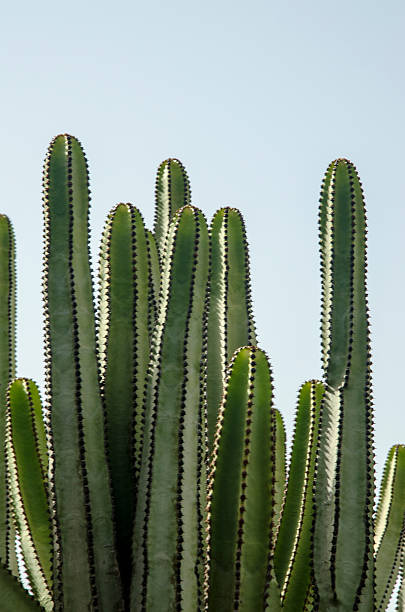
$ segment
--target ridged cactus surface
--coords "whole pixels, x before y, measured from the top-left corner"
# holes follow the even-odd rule
[[[169,158],[161,163],[158,169],[157,173],[155,189],[155,209],[154,234],[158,250],[163,262],[165,243],[171,221],[177,211],[184,206],[191,203],[191,194],[188,176],[182,163],[177,158]]]
[[[374,482],[370,358],[366,280],[366,221],[362,188],[355,168],[348,160],[338,159],[329,166],[322,186],[319,219],[322,272],[322,348],[326,387],[321,412],[320,439],[316,473],[316,514],[314,540],[315,576],[319,593],[321,611],[332,608],[369,610],[373,608],[373,522]]]
[[[37,387],[34,382],[26,379],[16,379],[10,384],[7,395],[6,430],[6,446],[8,477],[8,486],[10,493],[13,512],[21,542],[21,548],[28,579],[32,590],[45,610],[52,610],[52,540],[48,493],[48,461],[46,437],[41,403]]]
[[[228,369],[223,399],[218,418],[208,488],[208,560],[205,584],[209,610],[221,612],[236,609],[246,612],[263,609],[268,606],[272,611],[280,608],[278,586],[275,579],[272,552],[274,544],[274,511],[275,499],[274,482],[276,470],[275,414],[272,405],[273,392],[271,370],[265,354],[256,347],[245,347],[236,352]]]
[[[140,212],[130,204],[118,204],[109,215],[104,229],[100,252],[99,277],[98,346],[101,371],[101,387],[105,407],[107,444],[115,511],[118,561],[126,597],[129,599],[132,549],[131,545],[136,495],[136,483],[139,476],[143,434],[143,396],[150,349],[150,339],[155,317],[154,294],[149,241]]]
[[[374,461],[373,456],[370,357],[366,284],[366,225],[362,190],[354,165],[340,158],[329,166],[322,187],[319,223],[322,269],[322,354],[324,381],[308,380],[299,391],[294,434],[288,470],[286,463],[286,434],[281,413],[274,406],[274,390],[269,360],[257,346],[250,291],[248,248],[242,216],[235,208],[221,208],[214,216],[209,231],[203,213],[190,204],[190,186],[184,166],[174,157],[164,161],[157,171],[154,233],[145,227],[141,214],[132,204],[118,204],[107,217],[100,248],[98,301],[95,313],[89,252],[89,197],[87,164],[79,141],[65,133],[53,139],[46,158],[44,176],[44,289],[46,372],[46,403],[43,408],[34,381],[15,377],[15,247],[11,222],[0,215],[0,421],[4,450],[0,460],[0,609],[9,612],[31,610],[93,612],[248,612],[385,611],[398,580],[397,610],[405,611],[405,446],[395,445],[388,454],[377,510],[374,516]]]
[[[47,401],[50,411],[52,455],[52,495],[55,538],[54,572],[55,608],[77,610],[99,606],[103,610],[120,610],[121,595],[115,548],[110,480],[107,464],[104,431],[104,414],[96,353],[95,320],[89,254],[89,232],[88,228],[89,194],[87,164],[80,143],[71,136],[61,135],[52,140],[46,160],[44,174],[44,219],[45,223],[44,288],[46,320],[46,363]]]
[[[304,609],[314,583],[312,527],[314,510],[313,506],[314,502],[313,497],[315,465],[319,428],[320,406],[324,391],[323,383],[313,380],[305,383],[301,388],[299,393],[287,488],[275,551],[275,568],[277,579],[280,585],[283,609],[292,611]]]
[[[243,218],[238,210],[228,207],[217,210],[212,220],[210,228],[210,267],[207,330],[207,403],[209,448],[213,447],[217,416],[222,396],[227,366],[235,350],[244,345],[252,345],[256,343],[255,327],[252,310],[248,246]]]
[[[134,535],[134,573],[132,587],[131,605],[133,610],[158,610],[164,601],[167,609],[196,610],[201,589],[201,533],[205,491],[199,485],[199,472],[205,459],[203,448],[204,426],[202,396],[201,364],[203,337],[202,320],[208,271],[208,230],[202,213],[191,206],[185,206],[178,211],[172,220],[167,237],[156,328],[152,340],[151,358],[148,387],[145,399],[145,427],[143,456],[139,484]]]
[[[6,392],[9,383],[15,375],[15,340],[16,312],[15,241],[14,232],[9,218],[5,215],[0,215],[0,352],[0,440],[5,440],[6,398]],[[16,567],[13,542],[14,536],[14,529],[11,521],[9,501],[7,497],[5,446],[2,442],[0,456],[0,560],[16,572]]]

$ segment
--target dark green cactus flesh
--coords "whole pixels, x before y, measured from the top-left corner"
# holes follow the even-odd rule
[[[119,610],[121,605],[120,583],[115,554],[110,481],[105,454],[104,415],[96,354],[95,324],[88,244],[89,238],[88,224],[89,198],[87,165],[80,143],[70,135],[60,135],[52,141],[46,158],[44,174],[44,198],[45,240],[44,271],[47,400],[50,410],[50,423],[52,434],[52,496],[55,536],[54,573],[55,609],[79,610],[98,606],[103,610]]]
[[[15,284],[15,241],[13,229],[9,219],[6,215],[0,215],[0,327],[1,331],[0,338],[0,440],[5,440],[6,391],[9,383],[15,375]],[[12,528],[7,496],[5,461],[5,450],[2,443],[0,455],[0,510],[0,560],[16,572],[13,540],[15,532]]]
[[[141,215],[137,209],[129,204],[119,204],[108,216],[101,244],[99,273],[100,281],[98,326],[98,342],[102,384],[102,391],[106,412],[106,426],[108,453],[115,509],[118,560],[126,598],[129,598],[131,574],[132,538],[135,498],[135,486],[139,475],[143,426],[142,410],[144,387],[149,358],[152,323],[155,319],[154,289],[151,267],[150,244]]]
[[[198,488],[198,474],[204,460],[202,439],[204,431],[202,404],[201,361],[203,340],[202,319],[208,272],[208,232],[203,214],[192,206],[185,206],[177,212],[171,223],[167,237],[157,322],[153,338],[148,389],[145,401],[145,439],[138,494],[134,536],[134,573],[132,587],[131,610],[144,610],[176,609],[189,610],[196,609],[201,587],[199,583],[200,570],[201,510],[204,504],[204,491]]]
[[[155,208],[154,235],[161,260],[163,260],[165,243],[170,223],[176,212],[178,210],[184,206],[191,203],[191,194],[189,180],[185,168],[179,160],[174,158],[169,158],[161,163],[158,169],[157,173],[155,189]]]
[[[372,443],[372,420],[370,358],[366,285],[366,222],[362,189],[356,170],[348,160],[338,159],[329,166],[323,183],[320,204],[320,239],[322,270],[322,345],[326,387],[321,413],[320,439],[316,475],[316,514],[314,540],[315,575],[320,597],[320,610],[326,610],[338,605],[343,609],[371,610],[373,606],[373,527],[372,518],[374,495],[374,465]]]
[[[238,210],[227,207],[221,209],[214,215],[210,229],[210,262],[208,319],[207,324],[207,409],[209,446],[212,450],[218,412],[223,390],[226,368],[235,350],[243,345],[252,345],[256,343],[255,327],[252,313],[248,248],[243,218]]]
[[[237,609],[246,612],[264,609],[267,604],[276,611],[279,606],[279,594],[275,578],[271,551],[274,545],[274,515],[275,493],[273,484],[276,472],[275,415],[272,405],[272,379],[269,363],[264,353],[256,347],[244,347],[235,353],[228,369],[223,401],[219,412],[208,487],[208,547],[209,565],[207,565],[205,589],[209,610],[220,612]]]

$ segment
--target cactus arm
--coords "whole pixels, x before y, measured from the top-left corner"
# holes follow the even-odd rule
[[[270,551],[274,545],[274,491],[273,486],[275,454],[275,416],[272,406],[272,379],[269,365],[265,354],[255,347],[245,347],[236,352],[229,366],[223,402],[219,411],[208,489],[208,532],[207,539],[209,554],[205,585],[208,609],[219,612],[232,609],[247,611],[264,609],[271,593],[272,602],[279,600]]]
[[[117,551],[125,595],[129,597],[132,549],[131,544],[134,514],[135,494],[135,484],[139,474],[142,432],[142,405],[146,373],[149,360],[149,290],[152,282],[147,238],[141,213],[129,204],[119,204],[108,216],[101,243],[100,256],[99,328],[98,335],[103,395],[106,412],[106,425],[108,453],[115,507]]]
[[[44,273],[47,401],[50,407],[50,424],[52,432],[52,502],[56,510],[54,527],[55,533],[56,561],[54,574],[55,604],[57,609],[77,609],[98,604],[102,610],[121,609],[120,583],[115,553],[109,476],[105,454],[104,417],[99,385],[92,289],[88,245],[88,220],[89,200],[87,166],[80,144],[72,136],[62,135],[54,139],[49,148],[44,171],[44,196],[45,240]]]
[[[405,514],[405,447],[401,445],[396,445],[389,452],[385,467],[378,508],[375,523],[375,567],[376,589],[376,610],[384,610],[388,604],[397,579],[400,566]]]
[[[16,379],[10,385],[7,396],[7,426],[6,445],[9,482],[17,528],[21,541],[22,552],[31,587],[40,604],[48,611],[53,608],[51,589],[51,523],[48,502],[46,441],[40,397],[35,382],[25,379]]]
[[[281,517],[284,500],[286,484],[286,433],[283,418],[280,412],[276,409],[274,409],[275,417],[275,439],[276,443],[275,452],[275,481],[274,486],[275,490],[274,499],[274,522],[278,529]]]
[[[10,221],[7,216],[2,214],[0,218],[0,325],[2,331],[0,337],[0,439],[5,440],[6,391],[8,384],[15,375],[15,264],[15,241],[13,229]],[[2,446],[0,454],[0,558],[17,576],[16,560],[14,550],[14,528],[7,497],[6,476],[6,462],[4,446]]]
[[[189,205],[177,212],[171,223],[167,239],[157,322],[152,344],[150,376],[145,404],[145,441],[139,485],[134,533],[134,569],[131,596],[131,609],[161,610],[163,601],[166,609],[196,610],[198,596],[198,532],[202,529],[199,524],[197,475],[201,461],[202,430],[199,418],[202,341],[202,319],[208,272],[208,232],[203,214]]]
[[[179,160],[174,158],[169,158],[161,163],[158,169],[155,187],[155,208],[154,231],[157,247],[162,261],[166,238],[170,223],[176,211],[191,202],[191,194],[189,180],[185,168]]]
[[[17,578],[2,564],[0,564],[0,580],[1,608],[2,612],[29,612],[42,610],[40,606],[28,593],[21,585]]]
[[[320,405],[324,390],[323,384],[313,380],[304,383],[299,392],[294,435],[289,470],[288,484],[275,551],[275,561],[276,575],[281,588],[283,607],[291,611],[303,609],[313,577],[312,541],[311,532],[313,517],[313,486],[319,422]]]
[[[219,210],[214,216],[210,227],[211,241],[211,257],[209,287],[209,311],[207,331],[207,408],[209,448],[212,450],[218,411],[221,400],[227,365],[236,349],[241,346],[255,344],[256,340],[255,327],[252,312],[250,289],[249,257],[244,222],[240,212],[235,209],[227,207]]]
[[[325,377],[327,385],[322,410],[316,481],[316,514],[314,539],[316,580],[319,588],[321,611],[337,605],[350,609],[355,606],[367,611],[373,607],[373,566],[372,517],[374,493],[374,461],[372,449],[372,424],[370,360],[366,284],[366,233],[364,203],[361,185],[354,167],[348,160],[340,159],[332,163],[327,172],[321,194],[320,225],[323,290],[322,333]]]

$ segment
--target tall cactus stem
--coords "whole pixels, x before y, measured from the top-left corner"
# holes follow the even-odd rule
[[[47,401],[50,412],[50,426],[52,433],[50,470],[55,540],[54,569],[55,609],[83,610],[89,608],[104,610],[122,610],[121,589],[116,557],[109,475],[106,456],[103,408],[96,351],[95,320],[89,254],[89,230],[88,226],[89,198],[87,164],[80,143],[73,137],[65,134],[57,136],[49,147],[44,170],[44,289]]]
[[[366,282],[366,220],[362,188],[355,167],[347,159],[338,159],[329,166],[321,190],[319,223],[322,277],[322,348],[326,387],[321,413],[319,445],[316,472],[316,503],[314,543],[315,551],[315,574],[320,596],[320,611],[339,606],[343,609],[369,610],[373,607],[374,591],[373,542],[374,461],[372,431],[371,369]]]
[[[143,422],[142,407],[145,380],[149,360],[150,332],[154,315],[153,281],[151,269],[150,244],[140,212],[130,204],[118,204],[108,216],[101,243],[99,274],[100,282],[98,320],[98,344],[102,383],[101,387],[106,411],[106,425],[108,452],[115,509],[118,559],[126,599],[129,600],[132,548],[131,544],[136,494],[136,482],[139,476]]]
[[[15,375],[16,364],[15,351],[16,303],[15,241],[13,228],[9,218],[1,213],[0,218],[0,322],[2,331],[0,335],[0,439],[5,440],[6,393],[8,385]],[[6,461],[4,444],[2,445],[0,455],[0,560],[17,576],[17,571],[14,547],[14,527],[11,512],[10,502],[7,497],[6,476]]]
[[[199,476],[203,462],[201,437],[204,429],[201,419],[201,364],[203,337],[202,320],[208,273],[208,230],[202,213],[191,206],[185,206],[175,214],[169,229],[163,266],[157,324],[153,338],[147,393],[145,397],[145,436],[143,457],[139,484],[134,534],[134,569],[131,593],[131,610],[159,611],[176,609],[186,611],[198,608],[199,592],[201,524],[201,511],[203,488],[199,488]]]

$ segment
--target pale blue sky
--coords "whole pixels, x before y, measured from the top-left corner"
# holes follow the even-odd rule
[[[260,346],[269,353],[275,376],[276,404],[285,416],[290,436],[298,386],[306,379],[320,376],[319,322],[320,304],[320,281],[317,239],[317,204],[322,176],[330,160],[344,155],[356,164],[364,185],[369,219],[369,285],[373,358],[377,461],[379,474],[387,451],[394,442],[405,442],[405,401],[401,391],[405,364],[404,271],[405,258],[404,105],[405,11],[403,1],[284,2],[207,0],[203,3],[181,0],[169,2],[71,2],[64,4],[53,2],[20,2],[3,7],[0,21],[2,146],[0,150],[2,209],[13,220],[18,244],[18,373],[43,382],[41,294],[41,168],[48,143],[55,134],[66,131],[80,138],[89,159],[93,199],[91,218],[94,254],[106,213],[117,201],[131,201],[141,209],[150,227],[152,223],[155,168],[167,156],[180,157],[189,172],[194,203],[210,218],[217,208],[228,204],[242,209],[251,246],[253,293]]]

